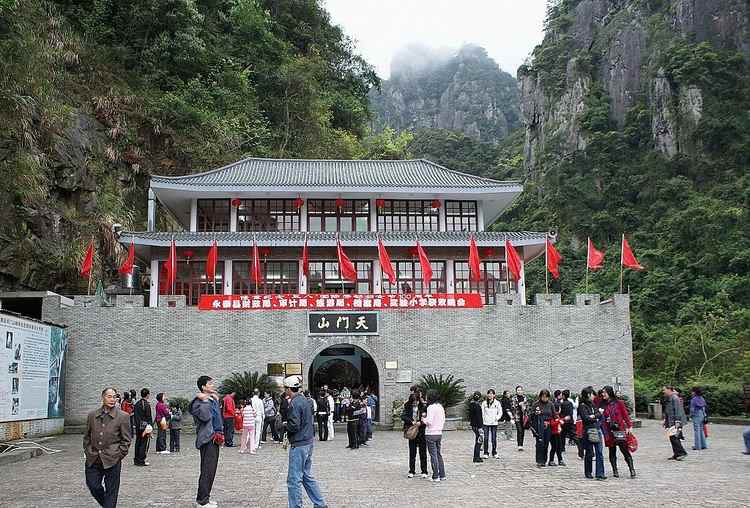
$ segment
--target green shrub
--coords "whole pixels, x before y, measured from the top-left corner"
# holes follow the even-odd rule
[[[701,387],[708,406],[708,414],[718,416],[736,416],[744,413],[743,394],[742,387],[738,385],[722,384],[711,384]],[[689,408],[689,391],[686,391],[685,399],[687,408]]]
[[[279,391],[278,385],[265,374],[260,374],[257,372],[246,371],[242,373],[234,372],[227,378],[222,381],[219,392],[224,395],[234,392],[236,395],[236,400],[246,399],[247,400],[252,397],[254,389],[258,388],[262,394],[264,392],[271,392],[275,393]]]
[[[462,378],[454,379],[454,375],[449,375],[444,378],[442,374],[438,375],[429,374],[422,377],[418,385],[426,395],[428,390],[435,390],[438,392],[439,400],[446,409],[460,404],[465,398],[465,388],[463,384],[464,380]]]
[[[170,406],[175,405],[180,408],[183,413],[187,411],[190,402],[187,398],[181,397],[168,397],[168,401]]]

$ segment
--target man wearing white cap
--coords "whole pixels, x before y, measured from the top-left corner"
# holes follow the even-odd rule
[[[286,394],[290,399],[286,427],[290,447],[289,456],[287,481],[288,493],[288,508],[303,508],[300,484],[302,484],[315,508],[324,508],[326,505],[317,482],[312,475],[312,458],[314,434],[314,428],[312,406],[304,397],[299,397],[299,391],[302,385],[300,376],[290,376],[284,379]]]

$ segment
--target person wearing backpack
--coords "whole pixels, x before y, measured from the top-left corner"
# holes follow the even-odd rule
[[[492,446],[492,458],[499,459],[497,452],[497,428],[499,420],[502,414],[502,408],[500,403],[496,398],[496,393],[494,389],[487,390],[487,399],[481,404],[482,412],[484,439],[484,459],[489,458],[488,452],[489,440],[491,436]]]
[[[316,402],[317,407],[316,414],[316,418],[318,426],[319,441],[328,441],[328,423],[330,412],[328,397],[325,391],[322,388],[319,392]]]

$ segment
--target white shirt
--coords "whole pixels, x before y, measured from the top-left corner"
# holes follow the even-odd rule
[[[256,413],[255,417],[256,421],[263,420],[264,416],[264,405],[262,401],[259,396],[255,395],[251,398],[251,404]]]
[[[497,426],[499,421],[502,415],[502,408],[500,402],[496,399],[488,406],[488,400],[482,401],[482,416],[484,425],[490,425]]]

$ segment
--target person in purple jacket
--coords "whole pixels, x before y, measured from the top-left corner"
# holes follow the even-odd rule
[[[690,400],[690,415],[692,419],[694,432],[694,441],[693,450],[702,450],[708,448],[704,431],[704,426],[707,416],[707,404],[702,394],[701,388],[697,387],[693,387],[691,391],[692,392],[692,396]]]
[[[158,454],[167,454],[171,453],[167,449],[167,433],[168,425],[164,429],[160,424],[162,418],[168,423],[171,417],[171,414],[168,407],[165,393],[161,392],[156,395],[157,400],[154,421],[154,425],[157,429],[156,452]]]

